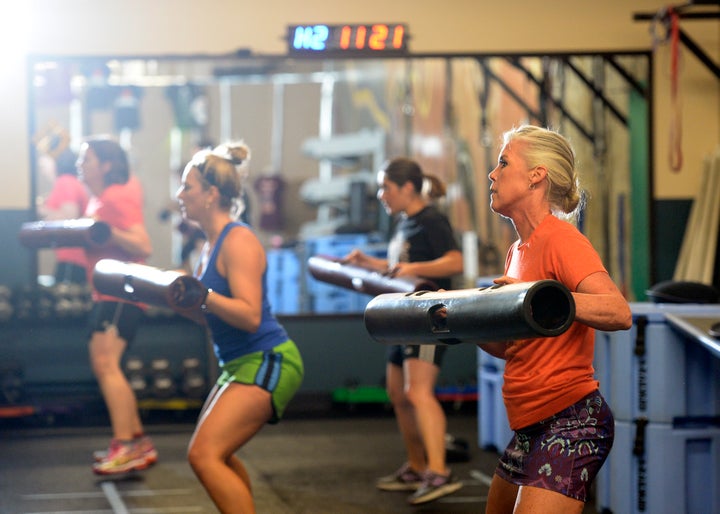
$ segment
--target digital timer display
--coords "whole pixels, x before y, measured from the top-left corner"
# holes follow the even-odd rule
[[[293,25],[288,28],[288,50],[290,54],[299,55],[343,55],[347,54],[364,55],[389,54],[401,55],[407,52],[407,27],[403,24],[360,24],[332,25],[317,24],[313,25]]]

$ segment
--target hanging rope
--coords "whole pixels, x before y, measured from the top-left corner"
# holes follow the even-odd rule
[[[681,170],[683,161],[682,146],[682,112],[680,100],[679,70],[680,66],[680,45],[679,12],[671,6],[658,11],[650,25],[650,30],[654,51],[660,43],[669,43],[670,49],[670,113],[669,146],[668,154],[669,162],[672,171],[677,172]],[[665,30],[664,38],[657,35],[657,26],[662,23]]]
[[[670,62],[671,108],[669,154],[669,158],[671,169],[676,172],[681,171],[683,158],[682,151],[682,114],[679,96],[679,66],[680,52],[679,29],[679,15],[673,8],[669,8],[668,13],[670,28]]]

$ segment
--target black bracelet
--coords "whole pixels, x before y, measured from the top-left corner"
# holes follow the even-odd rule
[[[203,312],[208,312],[207,300],[209,296],[209,294],[213,292],[212,288],[208,288],[206,292],[205,296],[200,307]]]

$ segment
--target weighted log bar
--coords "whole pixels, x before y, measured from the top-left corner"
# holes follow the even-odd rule
[[[205,318],[200,308],[207,293],[205,286],[196,278],[176,271],[164,270],[138,263],[130,263],[112,259],[102,259],[95,265],[92,276],[93,284],[98,292],[125,300],[157,306],[170,308],[175,312],[201,324],[205,324]]]
[[[445,344],[449,345],[461,343],[497,342],[538,337],[553,337],[562,334],[570,327],[575,317],[575,304],[570,291],[560,282],[553,280],[540,281],[491,286],[486,288],[432,292],[424,291],[403,294],[399,293],[381,294],[370,301],[365,309],[364,320],[367,331],[372,338],[384,344]]]
[[[60,220],[28,222],[22,224],[18,236],[21,243],[25,246],[33,249],[67,247],[90,247],[101,246],[107,243],[111,237],[111,228],[107,223],[87,218]]]
[[[375,296],[386,293],[409,293],[426,290],[436,290],[438,285],[427,279],[416,277],[392,277],[373,270],[354,265],[344,264],[339,259],[327,256],[318,255],[308,258],[308,269],[311,275],[318,280],[358,292]]]

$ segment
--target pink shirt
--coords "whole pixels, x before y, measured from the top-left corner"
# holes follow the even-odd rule
[[[76,207],[77,217],[81,216],[86,210],[89,199],[89,195],[84,185],[75,175],[63,174],[57,177],[50,193],[45,201],[45,207],[50,210],[59,210],[63,205],[72,204]],[[61,262],[66,262],[85,267],[86,263],[85,251],[81,248],[59,248],[55,250],[56,261]]]
[[[99,197],[91,197],[86,212],[87,216],[107,223],[112,227],[123,230],[127,230],[135,225],[144,223],[143,208],[143,192],[139,181],[132,176],[126,184],[114,184],[106,188]],[[87,259],[88,280],[92,283],[92,272],[96,263],[103,258],[115,259],[127,262],[143,262],[143,260],[135,258],[118,246],[110,244],[102,247],[93,247],[86,249]],[[119,301],[116,297],[102,295],[94,291],[94,299],[104,301]]]

